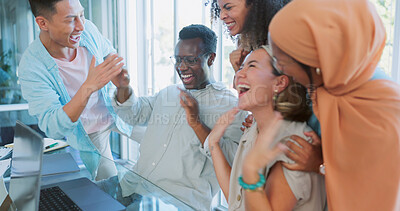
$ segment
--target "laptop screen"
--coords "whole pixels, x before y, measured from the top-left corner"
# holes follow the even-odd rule
[[[43,148],[43,137],[31,128],[18,121],[17,121],[15,129],[13,154],[12,156],[11,175],[9,193],[10,196],[18,210],[38,210],[40,194],[40,184]]]

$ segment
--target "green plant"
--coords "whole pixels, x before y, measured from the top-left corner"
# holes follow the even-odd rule
[[[16,73],[13,69],[11,64],[12,54],[11,50],[8,51],[0,53],[0,104],[5,104],[16,103],[20,102],[21,98],[21,94],[20,87],[18,83],[18,79],[16,75]]]
[[[8,62],[11,56],[11,51],[7,51],[9,52],[4,52],[0,54],[0,85],[1,87],[9,85],[8,83],[9,83],[12,77],[10,76],[12,75],[11,66]]]

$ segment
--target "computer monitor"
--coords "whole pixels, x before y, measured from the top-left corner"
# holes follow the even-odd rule
[[[10,184],[9,189],[9,194],[15,205],[18,210],[38,210],[40,194],[40,185],[42,161],[43,149],[43,136],[21,122],[17,120],[16,124],[14,138],[14,143],[12,159]]]

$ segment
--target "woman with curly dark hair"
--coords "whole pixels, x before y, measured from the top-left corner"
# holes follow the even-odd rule
[[[230,54],[230,60],[235,72],[238,70],[246,55],[251,51],[258,48],[262,45],[268,44],[268,27],[272,17],[286,4],[291,0],[211,0],[211,17],[213,22],[219,18],[222,20],[232,38],[238,41],[238,49],[234,51]]]

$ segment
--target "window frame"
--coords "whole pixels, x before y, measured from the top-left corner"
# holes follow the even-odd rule
[[[400,84],[400,2],[396,2],[395,8],[396,7],[395,11],[394,30],[393,50],[392,59],[392,66],[391,75],[394,81],[395,81]]]

